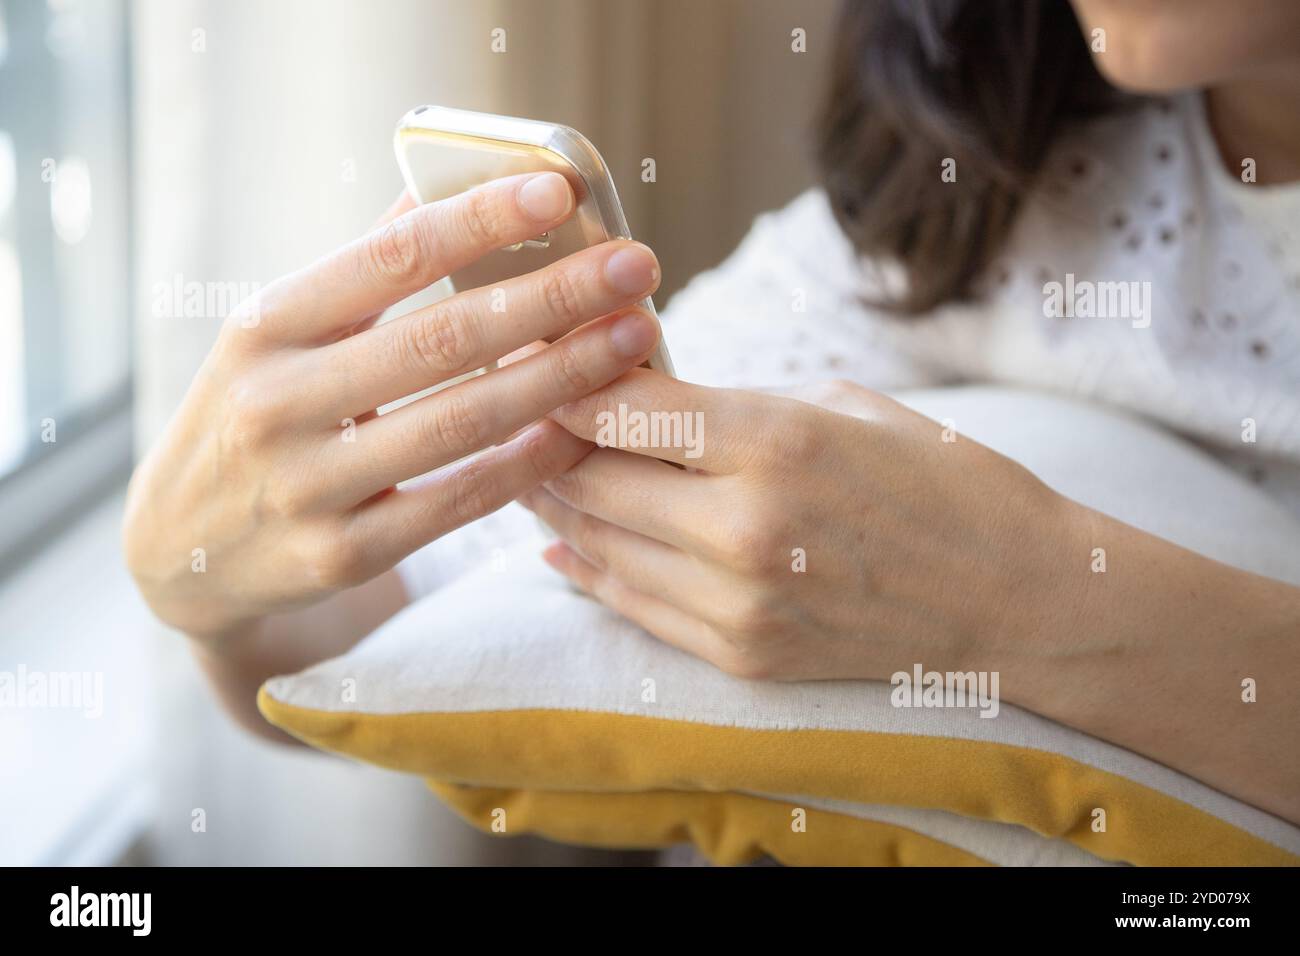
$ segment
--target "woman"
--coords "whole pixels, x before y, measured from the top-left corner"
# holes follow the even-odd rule
[[[518,498],[560,536],[546,558],[577,585],[653,634],[736,674],[763,679],[887,678],[903,660],[943,671],[998,670],[1005,700],[1151,757],[1296,824],[1300,814],[1300,589],[1218,564],[1058,496],[1014,463],[869,390],[979,380],[1069,391],[1128,408],[1197,439],[1300,511],[1300,186],[1300,137],[1300,7],[1286,0],[1078,0],[1056,3],[933,0],[847,4],[819,149],[825,187],[762,219],[730,260],[676,297],[667,318],[682,382],[637,368],[659,333],[633,306],[659,279],[652,253],[628,241],[589,250],[513,284],[514,323],[492,322],[479,289],[372,329],[379,311],[478,256],[562,222],[574,201],[558,176],[520,177],[417,210],[401,199],[372,234],[268,288],[232,315],[164,438],[133,479],[125,533],[129,564],[155,612],[188,636],[218,691],[241,721],[266,734],[253,700],[262,679],[341,653],[415,596],[433,589],[509,532],[513,509],[450,533]],[[593,447],[603,416],[620,408],[703,413],[704,451]],[[1051,304],[1081,283],[1138,289],[1121,314]],[[376,418],[374,407],[509,354],[508,367]],[[1272,692],[1244,707],[1241,677],[1266,677]],[[691,383],[785,387],[791,396]],[[1104,546],[1113,570],[1093,575],[1090,557]],[[418,489],[395,483],[446,465]],[[793,550],[805,554],[810,573],[791,574]]]

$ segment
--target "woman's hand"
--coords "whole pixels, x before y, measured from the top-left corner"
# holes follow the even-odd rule
[[[822,387],[795,399],[694,386],[635,369],[611,385],[553,414],[553,419],[588,441],[636,437],[636,412],[698,414],[695,447],[601,447],[523,498],[561,537],[546,559],[581,588],[660,638],[742,677],[890,679],[896,672],[997,672],[999,698],[1147,756],[1295,823],[1300,823],[1300,697],[1290,691],[1300,679],[1300,589],[1207,559],[1057,495],[1017,464],[876,393],[848,383]],[[1093,555],[1099,546],[1109,555],[1110,572],[1094,574]],[[1274,688],[1270,694],[1244,695],[1244,677]]]
[[[195,637],[221,637],[272,613],[299,608],[374,577],[425,543],[489,512],[578,462],[589,447],[543,416],[556,407],[584,396],[647,358],[659,338],[655,320],[630,306],[655,290],[659,274],[652,252],[632,242],[618,241],[591,248],[495,289],[473,289],[378,326],[373,322],[384,309],[486,254],[553,228],[570,216],[575,199],[564,177],[553,173],[507,178],[441,202],[414,208],[408,199],[398,203],[377,230],[271,285],[233,311],[162,439],[139,467],[131,483],[124,532],[127,561],[148,603],[163,620]],[[536,339],[559,340],[511,366],[463,382],[377,417],[375,408],[488,364]],[[429,481],[397,490],[395,484],[443,466]]]
[[[657,636],[740,676],[775,678],[884,678],[917,662],[942,670],[961,670],[977,655],[986,664],[1007,634],[1039,626],[1043,609],[1068,608],[1082,575],[1062,573],[1062,543],[1072,507],[1020,466],[877,393],[845,382],[819,387],[796,398],[699,387],[640,370],[553,416],[579,437],[600,440],[600,426],[640,412],[678,412],[698,423],[699,450],[665,447],[602,448],[522,498],[563,539],[545,557],[579,586]],[[690,471],[667,467],[660,458],[686,465]]]

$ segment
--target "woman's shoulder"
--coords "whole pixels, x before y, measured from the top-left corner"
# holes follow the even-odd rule
[[[937,384],[937,373],[918,358],[895,346],[892,322],[866,303],[878,297],[877,271],[862,261],[837,223],[824,190],[811,187],[778,209],[758,215],[740,245],[719,265],[696,276],[671,298],[664,315],[666,340],[680,374],[687,379],[716,385],[780,387],[848,375],[879,388]]]
[[[852,245],[836,220],[826,193],[820,186],[812,186],[781,207],[758,214],[745,237],[723,266],[741,268],[759,266],[766,272],[775,260],[780,260],[827,275],[836,274],[842,279],[852,281],[858,265],[858,258]]]
[[[847,308],[861,311],[863,302],[876,298],[880,287],[879,269],[862,259],[838,224],[825,191],[817,185],[804,190],[781,207],[757,214],[742,241],[720,264],[693,277],[670,303],[680,311],[709,293],[743,294],[752,299],[751,307],[789,311],[792,301],[796,311]]]

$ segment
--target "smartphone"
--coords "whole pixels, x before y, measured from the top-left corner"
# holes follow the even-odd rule
[[[526,241],[491,253],[449,277],[453,288],[493,287],[510,278],[528,273],[589,246],[617,238],[632,238],[607,164],[588,139],[571,128],[562,125],[425,104],[408,112],[398,124],[393,147],[408,191],[422,204],[446,198],[497,178],[529,172],[555,171],[567,177],[575,193],[576,212],[560,227]],[[674,374],[671,360],[662,340],[644,366],[670,375]],[[647,296],[639,305],[655,315],[654,302]]]

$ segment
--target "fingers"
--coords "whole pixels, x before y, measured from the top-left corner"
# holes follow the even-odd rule
[[[601,446],[612,447],[717,474],[734,474],[770,453],[768,445],[780,439],[759,401],[784,401],[742,391],[709,388],[684,382],[654,371],[634,368],[611,384],[557,410],[550,416],[575,434]]]
[[[371,227],[372,231],[382,226],[414,208],[417,204],[412,196],[404,190],[399,196]],[[383,309],[363,317],[355,323],[340,330],[337,334],[337,338],[345,338],[370,328],[375,324],[382,315]]]
[[[705,557],[718,557],[712,538],[716,533],[718,501],[731,498],[716,483],[731,481],[727,476],[699,474],[670,467],[661,461],[611,448],[597,448],[576,467],[557,475],[546,483],[546,490],[569,507],[687,552]]]
[[[312,264],[272,283],[258,295],[259,327],[265,340],[305,344],[329,341],[364,317],[378,312],[471,263],[487,253],[532,238],[555,227],[569,217],[575,205],[571,185],[557,172],[508,177],[447,199],[418,206]]]
[[[526,429],[510,441],[436,473],[426,479],[390,493],[354,512],[345,535],[355,550],[357,563],[364,568],[386,568],[442,535],[494,511],[558,473],[576,465],[592,447],[546,419]]]
[[[333,451],[342,478],[335,483],[336,493],[359,502],[382,489],[427,472],[500,441],[559,406],[605,384],[646,358],[658,342],[659,329],[654,317],[635,309],[588,323],[544,349],[508,367],[473,378],[392,411],[358,427],[351,449]]]
[[[542,555],[548,563],[582,590],[610,609],[635,623],[664,642],[703,659],[713,661],[722,643],[716,634],[703,622],[661,600],[627,586],[609,573],[601,571],[561,541],[546,548]]]
[[[569,507],[541,487],[520,496],[520,503],[533,512],[559,537],[599,570],[607,572],[632,589],[649,594],[671,595],[671,604],[695,617],[707,618],[728,586],[713,567],[703,564],[687,553]]]
[[[526,345],[498,359],[498,367],[505,367],[515,363],[545,348],[549,344],[543,340],[537,340]]]
[[[486,365],[534,341],[559,337],[584,323],[640,301],[654,291],[660,275],[655,255],[641,244],[620,240],[584,250],[535,272],[503,282],[497,287],[470,290],[320,350],[324,380],[348,383],[346,393],[339,394],[329,417],[334,420],[385,404]]]

